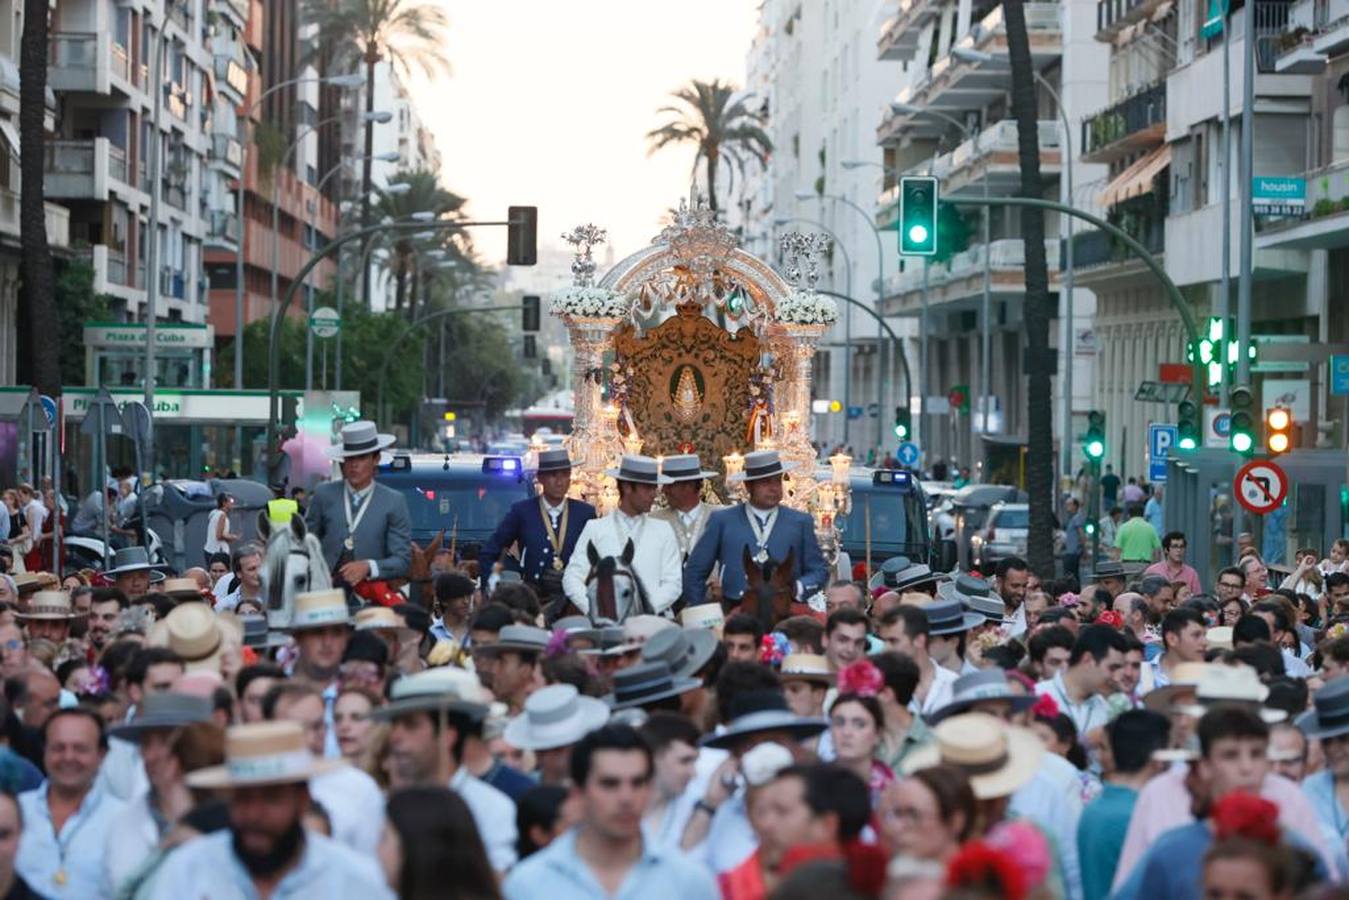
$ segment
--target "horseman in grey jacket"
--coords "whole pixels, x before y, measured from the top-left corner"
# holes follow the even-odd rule
[[[359,421],[345,426],[341,433],[341,444],[327,449],[327,454],[340,463],[343,478],[318,485],[313,492],[305,517],[306,526],[320,539],[326,561],[338,579],[354,586],[365,580],[385,580],[406,577],[410,566],[410,521],[406,500],[401,493],[374,481],[374,474],[382,454],[396,439],[391,435],[377,433],[374,422]]]

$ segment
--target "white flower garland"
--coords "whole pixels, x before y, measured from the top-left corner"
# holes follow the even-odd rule
[[[804,325],[831,325],[838,320],[838,307],[835,300],[811,290],[796,288],[776,306],[775,317],[779,322]]]
[[[552,293],[550,300],[550,312],[557,316],[598,317],[625,317],[629,311],[629,304],[626,297],[621,293],[605,288],[590,286],[583,287],[569,286]]]

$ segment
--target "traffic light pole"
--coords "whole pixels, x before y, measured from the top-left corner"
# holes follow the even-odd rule
[[[1092,548],[1091,571],[1095,572],[1099,560],[1100,544],[1100,476],[1101,464],[1099,460],[1093,460],[1089,461],[1091,476],[1091,494],[1088,504],[1088,514],[1092,532]]]
[[[861,310],[876,320],[879,326],[890,338],[895,354],[900,361],[904,376],[905,396],[911,396],[912,388],[912,381],[910,369],[902,345],[898,336],[879,313],[861,302],[845,294],[816,288],[816,293],[841,300]],[[881,411],[878,407],[878,421]]]
[[[278,458],[277,435],[277,423],[280,416],[279,377],[279,363],[281,324],[298,291],[311,271],[338,249],[354,241],[358,241],[382,232],[405,232],[462,230],[470,227],[519,226],[525,223],[512,219],[499,221],[447,220],[382,224],[369,226],[338,237],[314,253],[295,275],[272,314],[269,331],[268,367],[269,416],[266,432],[266,453],[269,478]]]

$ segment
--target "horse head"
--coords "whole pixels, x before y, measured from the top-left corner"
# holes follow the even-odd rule
[[[411,542],[411,555],[408,578],[404,580],[410,585],[410,599],[415,603],[420,603],[428,609],[431,603],[422,603],[422,599],[426,584],[432,583],[431,564],[443,545],[444,533],[443,528],[428,544],[424,549],[415,542]]]
[[[596,624],[619,624],[632,614],[650,614],[654,612],[647,599],[646,591],[631,564],[636,550],[630,538],[619,557],[607,556],[602,558],[592,542],[588,542],[586,551],[590,569],[586,579],[586,587],[589,600],[590,619]]]
[[[308,532],[302,517],[292,515],[287,527],[274,529],[264,510],[258,517],[258,532],[267,542],[260,574],[262,593],[267,599],[266,607],[269,620],[275,627],[285,627],[291,620],[296,595],[304,592],[327,589],[332,586],[331,577],[325,562],[321,545],[316,536]]]
[[[791,605],[796,600],[795,567],[795,549],[790,549],[782,562],[769,558],[761,563],[754,561],[747,545],[742,552],[742,561],[746,577],[746,589],[742,598],[742,611],[757,618],[763,627],[764,633],[768,633],[777,623],[791,615]]]

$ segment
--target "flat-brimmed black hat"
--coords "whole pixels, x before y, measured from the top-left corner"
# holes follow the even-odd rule
[[[939,596],[948,599],[954,599],[973,612],[980,614],[987,621],[1001,623],[1005,616],[1005,605],[1001,598],[995,594],[990,583],[982,579],[969,575],[961,574],[954,581],[942,585],[939,589]]]
[[[715,653],[718,642],[715,633],[708,629],[690,629],[666,628],[651,636],[642,647],[642,659],[646,662],[657,661],[667,665],[673,674],[680,677],[692,677],[705,666]]]
[[[1113,561],[1103,561],[1098,563],[1091,575],[1091,582],[1097,582],[1107,578],[1117,578],[1122,580],[1127,577],[1126,569],[1121,563]]]
[[[819,734],[828,728],[828,722],[825,718],[801,717],[791,712],[784,697],[778,690],[747,691],[734,698],[731,705],[732,720],[722,733],[707,736],[701,742],[703,746],[719,749],[731,750],[745,737],[766,732],[784,732],[798,740],[804,740]]]
[[[961,675],[952,686],[952,701],[924,717],[927,723],[934,726],[946,718],[969,711],[978,703],[986,701],[1004,701],[1010,703],[1013,712],[1019,712],[1031,707],[1038,700],[1036,696],[1014,692],[1001,668],[994,668]]]
[[[552,448],[539,451],[537,461],[537,472],[561,471],[570,469],[573,467],[566,448]]]
[[[622,456],[619,467],[612,469],[607,469],[604,474],[617,480],[638,483],[656,485],[664,485],[672,483],[671,479],[662,475],[660,471],[660,465],[656,459],[642,455],[629,454]]]
[[[875,574],[869,579],[868,588],[873,591],[879,588],[900,592],[919,584],[930,582],[934,583],[945,577],[940,573],[935,573],[927,564],[913,561],[904,556],[896,556],[886,560]]]
[[[677,678],[671,672],[669,667],[663,662],[645,661],[615,672],[613,682],[614,692],[602,698],[613,710],[642,706],[646,704],[685,693],[701,686],[701,682],[693,678]]]
[[[987,621],[983,614],[965,610],[959,600],[952,598],[939,598],[922,608],[928,620],[930,635],[939,636],[963,633],[983,624]]]
[[[1327,739],[1349,734],[1349,678],[1338,678],[1331,681],[1313,695],[1313,709],[1304,713],[1296,719],[1296,724],[1308,738]]]
[[[138,741],[144,732],[155,729],[172,729],[193,723],[210,721],[212,714],[211,701],[204,697],[180,693],[165,692],[145,694],[138,706],[136,715],[131,721],[108,730],[111,736],[130,741]]]

